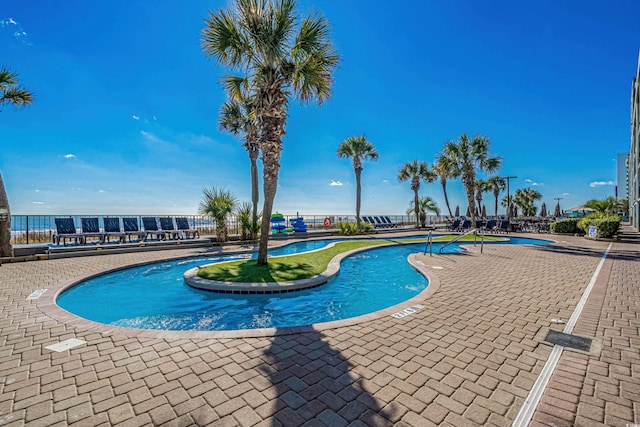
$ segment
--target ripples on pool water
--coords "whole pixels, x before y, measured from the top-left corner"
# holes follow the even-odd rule
[[[408,254],[424,251],[424,243],[411,245],[378,248],[356,254],[342,261],[340,273],[324,285],[311,289],[285,294],[252,295],[222,294],[193,289],[183,282],[183,273],[194,266],[236,259],[248,258],[253,255],[242,255],[184,259],[141,266],[110,273],[85,281],[62,293],[56,301],[59,306],[79,316],[98,322],[123,327],[165,330],[228,330],[299,326],[349,318],[387,308],[415,296],[427,287],[428,281],[407,263]],[[321,248],[334,240],[297,242],[282,248],[270,251],[271,255],[293,254]],[[459,251],[457,244],[446,247],[447,252]],[[511,243],[533,243],[531,239],[520,240]]]

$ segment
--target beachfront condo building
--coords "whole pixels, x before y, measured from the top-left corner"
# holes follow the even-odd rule
[[[628,199],[629,195],[628,190],[628,165],[629,153],[618,153],[617,158],[617,174],[616,197],[619,200]]]
[[[638,231],[640,231],[640,53],[639,51],[637,72],[633,80],[631,94],[631,139],[630,152],[628,164],[628,183],[630,218],[631,225]]]

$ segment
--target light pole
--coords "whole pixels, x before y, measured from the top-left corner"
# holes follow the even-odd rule
[[[510,223],[511,208],[510,189],[510,179],[514,179],[519,178],[516,176],[505,176],[507,177],[502,177],[507,180],[507,219]]]

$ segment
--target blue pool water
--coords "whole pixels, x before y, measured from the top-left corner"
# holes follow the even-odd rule
[[[299,326],[349,318],[387,308],[415,296],[428,286],[428,281],[407,263],[408,254],[424,251],[425,243],[374,249],[353,255],[342,261],[340,273],[323,286],[287,294],[251,295],[222,294],[193,289],[184,283],[182,274],[195,266],[256,256],[252,254],[191,258],[151,264],[110,273],[85,281],[63,292],[57,299],[58,306],[81,317],[101,323],[124,327],[164,330],[229,330]],[[270,251],[270,255],[282,255],[303,252],[321,248],[336,240],[298,242]],[[511,243],[541,244],[550,242],[532,239],[512,239]],[[456,244],[446,247],[445,252],[455,252],[461,250]],[[439,245],[434,245],[434,253],[439,249]]]

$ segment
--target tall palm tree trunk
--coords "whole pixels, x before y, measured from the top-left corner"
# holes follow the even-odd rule
[[[358,226],[360,225],[361,219],[360,215],[361,203],[361,180],[362,168],[355,168],[356,188],[356,221]]]
[[[277,161],[274,165],[263,160],[265,172],[263,177],[264,197],[264,202],[262,206],[262,224],[260,230],[260,242],[258,250],[258,265],[267,265],[267,251],[269,243],[269,235],[271,232],[271,215],[273,212],[273,202],[276,197],[276,190],[278,186],[278,175],[277,170],[280,166]],[[275,174],[266,172],[268,169],[276,170]]]
[[[10,208],[7,194],[3,182],[2,176],[0,173],[0,215],[4,209],[6,212],[6,219],[4,216],[0,217],[0,257],[13,257],[13,248],[11,244],[11,240],[10,225],[11,225]]]
[[[495,217],[496,221],[498,217],[498,208],[499,200],[498,202],[499,195],[499,194],[495,196]]]
[[[272,70],[261,77],[267,82],[256,95],[256,102],[255,109],[261,131],[260,144],[260,149],[262,153],[263,173],[263,190],[264,198],[257,264],[262,265],[267,265],[268,243],[270,232],[270,220],[273,210],[273,206],[276,194],[282,147],[282,138],[285,134],[285,127],[287,116],[286,108],[287,100],[283,89],[284,81]]]
[[[260,235],[258,256],[257,265],[267,265],[268,240],[271,231],[270,222],[271,215],[273,211],[273,206],[276,194],[278,177],[278,171],[280,166],[278,161],[280,155],[279,151],[271,154],[278,154],[274,160],[267,152],[263,152],[263,166],[264,170],[263,177],[263,185],[264,199]]]
[[[447,184],[446,180],[441,180],[441,183],[443,190],[445,201],[449,214],[450,217],[453,217],[452,211],[450,206],[447,192],[446,188]]]
[[[419,193],[419,187],[417,188],[414,187],[413,192],[414,190],[414,210],[416,217],[416,228],[420,228],[420,213],[419,200],[419,196],[418,191]]]
[[[255,156],[252,151],[250,158],[251,166],[250,170],[251,172],[252,202],[252,227],[250,233],[250,238],[255,240],[256,236],[255,224],[256,225],[258,220],[258,216],[259,190],[259,183],[257,162],[258,152],[256,149]]]
[[[467,195],[468,203],[470,214],[472,227],[474,227],[476,218],[475,213],[475,200],[474,196],[475,182],[475,177],[468,178],[468,177],[463,180]]]

